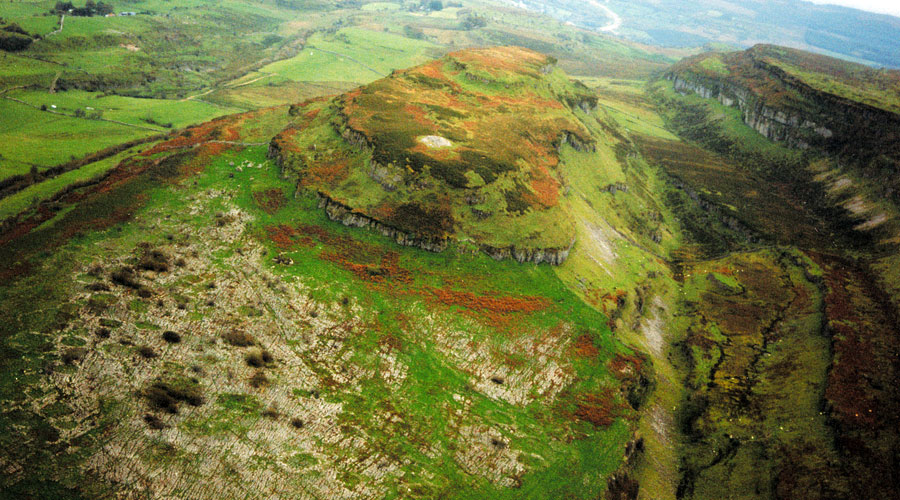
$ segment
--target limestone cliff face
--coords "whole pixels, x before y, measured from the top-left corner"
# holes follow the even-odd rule
[[[809,148],[811,144],[821,144],[834,136],[834,132],[826,126],[813,121],[809,115],[799,110],[779,109],[767,105],[749,90],[724,80],[718,81],[694,74],[684,73],[680,74],[670,74],[666,77],[672,81],[676,90],[682,92],[693,92],[704,98],[716,99],[725,106],[737,107],[741,110],[744,123],[771,140],[785,143],[789,146],[804,149]]]
[[[812,76],[823,81],[815,87],[798,77],[782,68],[778,59],[777,52],[766,48],[756,48],[743,52],[718,55],[721,67],[712,71],[703,64],[710,55],[702,55],[678,63],[665,76],[679,93],[694,93],[704,98],[717,100],[724,105],[740,109],[743,122],[764,136],[792,148],[817,151],[836,159],[840,165],[850,167],[858,175],[878,187],[878,196],[900,204],[900,116],[890,102],[862,101],[887,83],[878,79],[878,72],[862,67],[853,70],[862,75],[853,80],[842,80],[821,72]]]
[[[882,109],[815,89],[776,66],[759,59],[752,59],[753,79],[728,76],[714,77],[692,70],[690,66],[678,67],[666,75],[678,92],[693,92],[705,98],[716,99],[723,105],[740,108],[744,122],[769,139],[786,143],[789,147],[802,148],[818,147],[830,152],[840,154],[894,144],[900,140],[900,116]],[[758,84],[763,76],[769,83],[768,94],[760,90]]]
[[[575,242],[574,239],[568,248],[517,248],[512,246],[500,248],[494,247],[487,245],[481,245],[481,250],[496,260],[503,260],[508,258],[512,258],[521,263],[530,262],[538,264],[543,263],[547,263],[553,265],[560,265],[567,259],[570,251]]]
[[[323,193],[318,193],[320,201],[319,205],[330,219],[351,227],[369,228],[390,238],[400,245],[417,247],[432,252],[440,252],[446,249],[448,242],[447,238],[428,237],[409,233],[390,226],[354,211],[349,207],[333,200]]]
[[[319,192],[319,208],[323,209],[330,219],[350,227],[368,228],[392,239],[400,245],[416,247],[433,252],[441,252],[445,250],[450,242],[450,238],[440,238],[418,235],[403,231],[362,214],[345,205],[330,198],[326,194]],[[513,259],[521,263],[527,263],[560,265],[566,260],[575,242],[574,239],[567,248],[518,248],[511,246],[498,248],[487,245],[481,245],[479,249],[496,260]]]

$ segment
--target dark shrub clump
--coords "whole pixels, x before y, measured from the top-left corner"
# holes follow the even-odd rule
[[[62,353],[61,360],[66,364],[72,364],[78,361],[81,361],[87,353],[86,349],[82,347],[76,347],[68,349]]]
[[[239,347],[246,347],[254,345],[256,342],[254,337],[250,334],[242,331],[233,330],[224,334],[223,338],[228,344]]]
[[[141,346],[137,351],[140,356],[146,359],[152,359],[158,356],[154,349],[148,346]]]
[[[257,370],[251,378],[249,382],[252,387],[257,388],[262,388],[268,386],[270,381],[262,370]]]
[[[248,365],[254,367],[262,367],[270,363],[274,360],[273,356],[266,350],[254,349],[247,353],[245,357],[245,360]]]
[[[142,256],[139,262],[138,266],[140,269],[158,272],[166,272],[170,269],[169,262],[169,257],[163,252],[154,249],[146,251]]]
[[[162,337],[166,342],[171,343],[180,343],[182,339],[180,335],[173,331],[165,331],[162,335]]]
[[[160,419],[154,415],[150,414],[145,414],[143,419],[150,429],[159,430],[166,428],[168,426]]]
[[[123,267],[111,273],[111,281],[115,284],[137,290],[141,289],[145,286],[137,281],[137,276],[132,267]]]
[[[144,395],[151,407],[170,413],[177,413],[179,403],[183,402],[195,407],[203,404],[204,400],[199,387],[195,386],[182,387],[178,387],[172,384],[164,382],[156,382],[144,391]]]

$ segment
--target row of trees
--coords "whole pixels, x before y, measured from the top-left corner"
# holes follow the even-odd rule
[[[103,16],[114,12],[113,6],[102,1],[96,2],[93,0],[86,0],[85,7],[75,7],[71,2],[65,1],[57,1],[52,11],[53,13],[62,14],[68,13],[75,16],[81,16],[88,17],[98,15]]]

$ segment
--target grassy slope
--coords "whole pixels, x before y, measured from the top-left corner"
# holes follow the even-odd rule
[[[153,0],[129,4],[128,10],[150,11],[156,14],[114,18],[68,18],[64,30],[18,55],[0,53],[0,80],[4,87],[31,86],[47,90],[55,80],[58,87],[107,88],[113,92],[158,97],[191,97],[216,103],[221,109],[179,99],[135,100],[76,91],[42,95],[38,89],[9,93],[28,102],[62,105],[72,111],[77,107],[107,108],[104,117],[144,125],[144,118],[179,127],[238,109],[249,109],[302,101],[307,98],[344,92],[358,83],[368,82],[395,69],[410,66],[457,45],[482,45],[505,41],[498,35],[514,34],[513,42],[545,49],[567,38],[567,47],[557,55],[567,67],[589,54],[613,62],[637,57],[642,63],[629,66],[642,73],[664,65],[665,57],[649,55],[640,49],[584,33],[530,14],[508,12],[492,17],[490,29],[460,31],[459,18],[471,10],[451,8],[429,14],[396,9],[328,10],[328,2],[307,4],[300,11],[263,2],[220,2],[212,9],[207,3],[184,0],[166,2]],[[61,120],[4,102],[11,112],[2,114],[10,126],[0,151],[1,177],[25,173],[36,163],[39,170],[141,135],[141,131],[102,122]],[[0,4],[0,14],[27,27],[56,23],[56,17],[44,15],[52,6],[50,1]],[[404,26],[426,29],[426,41],[404,37]],[[352,19],[355,25],[333,32],[319,31],[336,21]],[[466,7],[487,13],[492,5],[475,1]],[[307,49],[297,52],[301,44],[312,32]],[[599,63],[589,65],[594,70],[613,67]],[[258,70],[265,62],[279,60],[267,69]],[[262,43],[272,34],[275,42]],[[100,141],[83,141],[88,135]]]
[[[32,163],[44,168],[68,161],[72,157],[79,157],[102,148],[125,142],[142,136],[153,135],[152,131],[138,129],[107,122],[89,120],[47,113],[22,104],[2,99],[0,107],[3,111],[4,120],[10,127],[0,132],[3,145],[1,152],[3,167],[0,171],[0,178],[27,172]]]
[[[379,236],[345,228],[324,218],[312,198],[287,199],[293,189],[264,158],[264,147],[215,156],[201,174],[168,186],[135,181],[84,202],[116,205],[140,192],[146,203],[130,222],[64,242],[48,259],[28,254],[29,242],[55,241],[62,229],[91,224],[97,210],[71,212],[58,224],[32,234],[10,262],[35,259],[34,274],[2,289],[4,308],[11,306],[6,343],[3,389],[10,406],[1,416],[7,424],[26,422],[25,434],[7,434],[4,440],[26,440],[27,479],[9,492],[49,488],[37,478],[95,494],[106,490],[102,482],[79,482],[77,463],[117,457],[97,447],[110,437],[148,449],[129,460],[136,474],[191,473],[198,460],[242,472],[235,486],[252,492],[260,465],[276,478],[274,484],[325,494],[337,483],[352,489],[362,480],[390,498],[413,491],[423,496],[545,498],[549,491],[558,496],[597,496],[605,487],[605,476],[619,464],[623,442],[630,436],[625,420],[595,426],[576,417],[587,396],[621,384],[605,366],[616,352],[627,352],[603,325],[606,319],[571,295],[548,267],[525,267],[449,250],[440,254],[400,249]],[[199,365],[204,404],[161,419],[181,436],[166,451],[154,448],[159,432],[148,429],[141,416],[153,409],[136,397],[156,377],[168,377]],[[141,241],[187,260],[186,267],[143,278],[155,291],[151,301],[116,285],[111,292],[85,292],[83,286],[99,280],[84,273],[94,262],[102,266],[99,281],[131,258]],[[276,362],[263,370],[272,387],[255,389],[246,381],[254,371],[243,363],[244,350],[214,341],[230,325],[250,331],[276,355]],[[312,410],[309,387],[327,404],[341,404],[340,427],[325,432],[355,436],[368,446],[316,444],[315,434],[324,431]],[[185,439],[208,446],[225,438],[236,446],[252,443],[266,457],[282,456],[288,467],[255,463],[250,455],[226,453],[217,458],[194,456],[184,445]],[[54,397],[54,383],[29,367],[50,364],[62,376],[101,381],[122,369],[116,384]],[[340,466],[337,482],[313,479],[316,470],[374,454],[388,464],[387,475],[369,483],[366,472]],[[568,381],[552,403],[529,394],[528,387],[542,383],[547,362],[560,363]],[[261,281],[253,299],[226,291],[236,285],[257,287],[256,281],[233,272],[246,265],[259,266],[279,284],[270,290]],[[279,340],[266,330],[276,324],[287,297],[294,304],[305,304],[292,333]],[[342,362],[308,355],[303,339],[311,334],[341,344]],[[62,440],[82,446],[76,454],[51,452],[53,428],[65,430]],[[504,459],[520,453],[524,474],[514,474],[519,490],[499,489],[513,471]],[[21,398],[12,394],[49,395],[48,406],[19,413]],[[170,346],[159,340],[153,323],[182,332],[183,343]],[[95,337],[98,317],[119,320],[110,340]],[[142,361],[121,339],[154,348],[161,357]],[[531,297],[546,304],[531,313],[515,311],[515,299]],[[483,448],[492,467],[471,469],[467,455]],[[457,343],[481,345],[473,359],[461,359],[450,346]],[[495,384],[481,377],[503,372],[512,393],[494,393]],[[467,294],[512,302],[499,309],[470,302]],[[399,383],[377,368],[389,362],[407,368]],[[295,227],[294,243],[273,238],[272,227]],[[59,361],[74,345],[88,348],[84,361]],[[354,333],[348,337],[324,335],[320,328],[343,325]],[[99,408],[97,420],[82,421],[82,410],[68,406],[79,400],[78,408]],[[291,414],[304,416],[311,431],[291,429]],[[531,339],[546,348],[545,358],[530,359]],[[152,483],[150,492],[172,487],[177,495],[181,481]],[[359,267],[376,269],[389,264],[388,274],[359,274]],[[378,415],[392,407],[401,420],[384,422]],[[207,305],[211,281],[216,283],[217,306]],[[613,412],[631,415],[612,392]],[[216,222],[215,212],[236,214],[237,221]],[[277,253],[294,260],[286,267],[272,262]],[[211,480],[205,493],[230,490]],[[280,418],[261,415],[276,402]],[[241,300],[250,316],[233,316]],[[377,255],[399,257],[397,261],[373,260]],[[205,259],[191,258],[191,251],[205,251]],[[476,436],[459,432],[475,424]],[[294,445],[280,446],[286,434]],[[252,429],[267,429],[264,439]],[[238,234],[235,240],[214,234]],[[112,468],[100,474],[117,477]],[[504,445],[489,443],[492,435]]]

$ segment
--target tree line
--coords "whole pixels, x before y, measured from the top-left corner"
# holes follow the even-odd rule
[[[85,7],[75,7],[72,2],[64,1],[57,1],[51,12],[57,14],[69,14],[75,16],[91,17],[96,15],[103,16],[114,13],[113,6],[102,1],[96,2],[93,0],[86,0]]]

